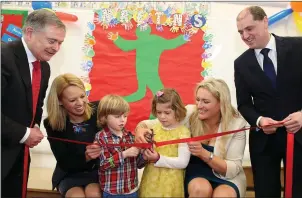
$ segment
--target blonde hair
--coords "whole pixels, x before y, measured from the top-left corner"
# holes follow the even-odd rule
[[[238,111],[232,106],[231,102],[231,98],[230,91],[227,84],[226,84],[224,80],[220,79],[211,78],[204,80],[198,84],[195,91],[195,96],[200,88],[201,88],[205,89],[211,93],[220,103],[220,107],[221,121],[220,119],[221,126],[221,130],[223,131],[227,131],[230,123],[234,118],[235,117],[239,117],[240,115]],[[190,130],[193,137],[204,135],[206,129],[203,121],[199,119],[197,110],[196,109],[192,115],[191,115],[189,120],[190,126]],[[225,152],[224,145],[225,147],[225,143],[224,139],[227,137],[223,136],[221,136],[223,144],[221,145],[222,147],[222,156],[224,156]]]
[[[97,113],[97,119],[98,125],[99,127],[103,127],[106,125],[107,125],[106,117],[109,115],[120,115],[126,113],[127,113],[130,111],[130,107],[127,101],[120,96],[109,94],[111,95],[107,95],[102,98],[99,103]]]
[[[163,104],[166,103],[170,103],[170,108],[175,111],[175,119],[179,122],[185,118],[186,116],[186,110],[185,106],[182,101],[179,94],[178,93],[175,89],[171,88],[163,88],[165,89],[161,89],[153,98],[152,105],[152,114],[156,117],[157,112],[156,109],[156,104],[159,103]]]
[[[52,83],[49,94],[48,93],[47,104],[47,110],[49,123],[52,128],[52,129],[62,131],[65,129],[67,112],[63,105],[60,105],[60,100],[63,92],[66,88],[71,86],[75,86],[79,88],[85,92],[85,88],[83,83],[80,78],[72,74],[66,73],[68,74],[63,74],[56,77]],[[93,111],[91,107],[88,103],[86,103],[85,110],[83,116],[85,120],[86,120],[90,119],[91,115],[92,115]],[[87,97],[86,94],[85,97]]]

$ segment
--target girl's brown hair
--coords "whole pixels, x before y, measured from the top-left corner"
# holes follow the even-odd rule
[[[163,104],[166,103],[170,103],[170,105],[171,109],[175,111],[175,117],[178,122],[183,120],[185,118],[186,114],[186,110],[185,106],[182,101],[179,94],[178,93],[175,89],[171,88],[164,88],[157,92],[157,93],[154,97],[152,103],[152,114],[156,117],[157,112],[156,109],[156,104],[159,103]]]

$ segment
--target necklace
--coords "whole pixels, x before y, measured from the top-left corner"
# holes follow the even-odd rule
[[[176,129],[178,126],[170,128],[169,128],[162,126],[161,125],[162,129],[169,131]]]

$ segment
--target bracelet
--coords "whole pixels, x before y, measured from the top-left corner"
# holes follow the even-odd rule
[[[213,152],[210,152],[209,162],[210,161],[212,160],[214,156]]]

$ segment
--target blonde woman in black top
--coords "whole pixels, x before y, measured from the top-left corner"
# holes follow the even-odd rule
[[[83,82],[76,76],[72,74],[64,74],[55,78],[52,84],[47,100],[47,107],[48,117],[44,120],[44,124],[48,136],[86,142],[93,142],[96,132],[98,131],[96,119],[96,114],[97,102],[93,103],[89,103],[85,92],[85,88]],[[71,197],[101,197],[98,181],[98,172],[99,160],[98,162],[99,151],[94,152],[92,145],[86,147],[86,145],[64,142],[48,138],[52,151],[57,161],[56,167],[52,177],[53,189],[57,188],[62,196]]]

